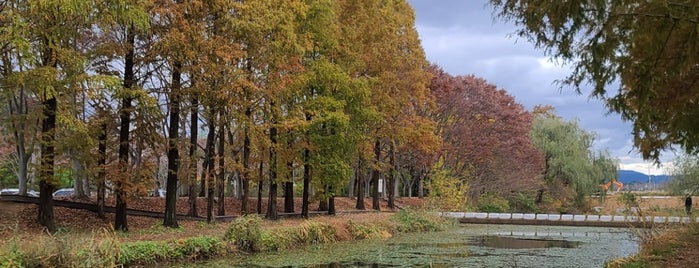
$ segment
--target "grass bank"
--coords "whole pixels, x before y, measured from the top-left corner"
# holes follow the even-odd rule
[[[452,221],[437,216],[433,213],[421,211],[404,210],[393,214],[381,213],[374,213],[355,215],[326,216],[305,220],[264,221],[257,215],[241,217],[222,228],[216,228],[199,225],[186,230],[154,228],[159,234],[150,239],[146,236],[140,236],[142,240],[135,240],[125,233],[103,230],[97,231],[88,236],[66,233],[54,235],[38,234],[30,240],[18,238],[11,239],[0,248],[0,267],[114,267],[134,265],[146,265],[167,262],[185,262],[221,256],[228,256],[245,252],[279,251],[322,243],[330,243],[338,241],[387,238],[399,233],[406,232],[438,231],[453,225]],[[206,235],[197,235],[201,229],[207,229]]]
[[[661,267],[665,268],[682,267],[699,267],[699,252],[695,249],[699,242],[699,224],[688,225],[664,230],[658,235],[650,239],[642,239],[641,250],[638,254],[630,257],[611,261],[605,266],[611,268],[640,268]]]

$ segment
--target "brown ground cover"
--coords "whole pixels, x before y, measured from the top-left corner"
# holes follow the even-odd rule
[[[6,202],[0,202],[0,241],[4,241],[10,237],[23,237],[28,238],[41,232],[42,228],[37,222],[37,205]],[[99,219],[94,212],[83,210],[55,207],[54,209],[56,224],[61,229],[76,233],[84,233],[88,234],[103,229],[109,230],[114,221],[114,214],[108,213],[106,219]],[[159,235],[172,235],[172,233],[162,231],[162,219],[136,216],[128,216],[128,222],[130,230],[129,237],[135,240],[140,239],[157,239]],[[144,197],[128,201],[128,208],[149,211],[160,212],[164,211],[164,198],[152,197]],[[178,220],[179,225],[185,230],[196,229],[198,235],[212,234],[221,235],[228,224],[209,226],[200,221]],[[341,216],[336,219],[342,221],[344,217],[351,217],[359,219],[381,217],[379,213],[370,213],[347,216],[342,212],[355,210],[356,199],[343,197],[338,197],[335,201],[336,209]],[[234,198],[225,198],[226,215],[240,215],[240,201]],[[420,207],[423,201],[417,198],[399,198],[395,201],[399,207]],[[177,206],[178,214],[186,214],[188,210],[187,198],[179,198]],[[206,216],[206,199],[200,197],[197,204],[199,216]],[[301,219],[284,219],[276,222],[266,222],[266,224],[297,224]],[[297,198],[295,202],[295,212],[299,213],[301,209],[301,200]],[[256,199],[251,199],[249,206],[255,211],[257,204]],[[367,198],[364,206],[371,212],[371,199]],[[382,211],[388,211],[387,201],[381,200]],[[278,204],[279,213],[283,211],[283,199],[279,198]],[[317,201],[310,206],[311,211],[317,210],[318,205]],[[114,205],[114,199],[108,199],[106,203],[109,207]],[[266,200],[263,199],[262,212],[266,212]],[[67,199],[74,201],[90,202],[92,200],[79,200]]]

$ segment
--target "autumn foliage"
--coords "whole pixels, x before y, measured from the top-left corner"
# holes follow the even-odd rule
[[[358,196],[357,209],[364,209],[364,197],[372,197],[372,209],[382,210],[380,198],[386,197],[389,209],[396,209],[395,196],[448,196],[449,206],[464,208],[484,194],[510,198],[546,190],[544,156],[531,142],[532,114],[503,89],[473,75],[453,76],[428,63],[420,43],[411,6],[404,0],[378,1],[355,0],[287,1],[260,0],[238,1],[66,1],[59,9],[53,1],[14,1],[0,2],[0,41],[0,103],[3,119],[1,130],[17,155],[0,161],[5,166],[18,166],[19,187],[24,195],[29,176],[38,178],[29,188],[42,185],[41,221],[53,232],[52,189],[73,186],[82,198],[95,189],[102,212],[106,192],[118,199],[115,229],[128,230],[126,208],[153,189],[166,190],[165,226],[177,227],[177,198],[188,196],[190,215],[197,216],[197,197],[207,197],[207,219],[214,222],[217,215],[254,213],[247,200],[257,197],[257,213],[262,213],[262,198],[267,197],[267,218],[277,218],[277,195],[284,195],[284,212],[296,214],[293,196],[302,196],[302,215],[307,217],[311,201],[320,209],[334,214],[334,196]],[[240,198],[243,211],[226,211],[224,202],[214,203],[225,196]],[[74,25],[65,24],[64,17],[73,18]],[[43,165],[30,157],[40,154]],[[3,158],[8,147],[1,143]]]
[[[486,193],[495,193],[503,195],[519,191],[535,191],[543,186],[543,154],[533,146],[530,135],[532,123],[532,115],[510,95],[504,90],[497,88],[483,79],[471,75],[465,76],[451,76],[437,66],[431,66],[430,71],[433,75],[430,91],[436,102],[435,109],[426,113],[437,123],[437,131],[444,142],[438,157],[443,160],[443,165],[438,168],[448,168],[456,176],[460,176],[469,182],[469,191],[472,196],[476,197]]]

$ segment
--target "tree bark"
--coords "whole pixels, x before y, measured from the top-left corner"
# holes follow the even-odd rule
[[[278,220],[277,207],[277,170],[276,166],[277,162],[277,154],[276,150],[277,140],[277,127],[270,127],[270,141],[271,141],[269,170],[270,174],[269,183],[268,204],[266,216],[269,219],[274,220]]]
[[[310,151],[307,147],[304,151],[304,169],[303,182],[302,205],[302,214],[301,212],[303,218],[309,218],[309,203],[310,171],[311,173],[310,166]]]
[[[198,98],[195,94],[192,98],[192,104],[190,118],[190,144],[188,156],[190,161],[189,181],[188,192],[188,200],[189,208],[188,215],[194,217],[198,216],[197,207],[197,191],[196,193],[197,179],[196,177],[197,173],[197,166],[198,162],[196,157],[196,153],[198,146],[198,117],[199,103]]]
[[[73,179],[74,197],[79,198],[84,198],[86,197],[83,186],[83,176],[86,171],[83,166],[79,159],[76,159],[75,152],[71,150],[70,154],[72,159],[71,160],[73,168]]]
[[[335,215],[336,213],[334,198],[335,194],[332,186],[329,186],[328,189],[328,195],[329,193],[328,202],[328,215]]]
[[[287,164],[288,171],[287,176],[287,182],[284,183],[284,213],[294,213],[294,197],[293,166],[293,162],[289,161]]]
[[[379,183],[380,175],[379,166],[380,162],[381,152],[380,148],[381,144],[379,139],[377,139],[374,146],[375,160],[375,166],[373,170],[371,182],[372,206],[373,210],[380,210],[379,187]]]
[[[248,212],[249,187],[250,177],[250,131],[251,109],[246,107],[245,113],[246,119],[244,132],[243,151],[242,189],[241,204],[241,214],[245,216]]]
[[[38,217],[39,222],[48,232],[52,233],[56,232],[53,205],[53,194],[55,187],[53,183],[54,169],[55,130],[56,126],[57,98],[53,97],[48,97],[45,95],[45,99],[42,103],[42,111],[44,118],[42,122],[41,150],[40,185],[40,195]]]
[[[423,166],[419,176],[418,177],[418,198],[422,199],[424,196],[424,178],[426,171],[426,167]]]
[[[262,214],[262,195],[264,182],[263,175],[263,160],[262,162],[260,158],[258,180],[257,206],[257,212],[258,214]]]
[[[225,215],[225,151],[224,153],[225,146],[225,125],[223,122],[223,113],[221,110],[219,113],[219,122],[221,125],[219,131],[218,156],[218,173],[217,177],[218,205],[218,209],[217,214],[222,216]]]
[[[133,96],[130,90],[135,82],[134,77],[134,54],[135,36],[132,27],[127,27],[126,47],[127,51],[125,55],[124,78],[123,87],[127,92],[122,100],[120,114],[119,154],[119,167],[122,177],[118,179],[114,183],[115,188],[116,208],[114,229],[128,232],[128,224],[126,212],[127,207],[126,194],[121,180],[128,180],[130,136],[130,130]]]
[[[215,135],[215,116],[214,112],[209,112],[209,131],[207,135],[207,147],[206,152],[207,172],[206,179],[207,213],[207,223],[214,223],[214,216],[213,212],[214,208],[214,200],[215,178],[215,171],[214,167],[215,161],[214,149]]]
[[[394,210],[395,208],[395,192],[396,184],[395,175],[396,171],[395,166],[395,141],[391,141],[389,148],[389,155],[390,169],[387,180],[387,184],[388,201],[388,205],[389,209]]]
[[[99,219],[105,219],[105,206],[106,184],[106,176],[107,142],[107,135],[108,127],[105,116],[103,115],[104,111],[101,111],[102,114],[100,126],[100,134],[98,138],[98,159],[97,163],[99,171],[97,177],[97,214]]]
[[[172,79],[172,87],[170,93],[169,111],[168,146],[168,168],[166,186],[165,209],[165,217],[163,222],[163,226],[177,228],[178,226],[176,216],[177,188],[178,182],[179,158],[178,142],[179,138],[180,109],[181,65],[178,61],[173,64]]]
[[[357,196],[356,209],[361,210],[365,210],[366,208],[364,202],[365,184],[365,180],[363,174],[363,162],[361,158],[358,161],[356,173],[357,186],[356,193]]]
[[[330,199],[321,199],[319,202],[317,211],[328,211],[328,200]]]

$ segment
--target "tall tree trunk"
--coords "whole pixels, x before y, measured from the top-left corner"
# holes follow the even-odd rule
[[[328,199],[328,215],[335,215],[336,213],[334,198],[335,197],[334,190],[332,186],[328,186],[330,187],[327,187],[329,196]]]
[[[56,117],[57,107],[57,100],[55,96],[49,97],[46,93],[42,102],[42,111],[44,118],[42,122],[41,150],[40,183],[40,195],[38,217],[38,222],[52,234],[56,231],[53,206],[53,194],[55,187],[53,183],[54,171],[54,156]]]
[[[245,216],[248,212],[249,187],[250,177],[250,131],[251,110],[248,106],[245,111],[246,120],[245,125],[244,131],[243,152],[243,156],[242,185],[241,208],[241,214]]]
[[[117,179],[114,184],[116,203],[116,211],[114,229],[128,232],[128,224],[126,210],[127,209],[126,194],[123,188],[123,180],[129,180],[129,164],[130,130],[132,108],[133,94],[131,90],[135,82],[134,77],[134,55],[135,35],[132,27],[127,27],[127,42],[126,47],[127,51],[125,55],[124,78],[123,87],[126,92],[125,96],[122,100],[120,112],[119,156],[119,167],[121,172],[122,178]]]
[[[180,74],[181,65],[178,61],[173,64],[172,79],[172,87],[170,93],[169,111],[168,146],[168,168],[166,186],[165,211],[165,217],[163,222],[163,226],[177,228],[178,226],[176,216],[177,190],[178,182],[179,160],[179,152],[178,147],[179,143],[180,103],[181,72]]]
[[[262,195],[264,183],[263,174],[263,161],[260,159],[258,174],[258,183],[257,204],[257,212],[258,214],[262,214]]]
[[[108,126],[106,120],[107,120],[103,110],[101,113],[100,134],[98,138],[98,159],[97,163],[99,171],[97,177],[97,214],[100,219],[105,219],[105,209],[106,181],[106,170],[107,148],[107,136]]]
[[[226,137],[224,119],[222,110],[219,113],[219,119],[220,127],[219,132],[218,155],[218,174],[217,178],[218,208],[217,214],[222,216],[225,215],[225,151],[224,153],[225,145],[225,135]]]
[[[77,153],[71,150],[71,160],[73,168],[73,179],[74,197],[79,198],[84,198],[86,197],[83,186],[83,177],[86,172],[80,160],[73,154]]]
[[[294,213],[294,197],[293,166],[293,162],[289,161],[288,160],[287,165],[288,172],[287,173],[287,182],[285,182],[283,187],[284,189],[284,213]]]
[[[388,201],[388,205],[389,209],[394,210],[395,208],[395,194],[396,184],[395,175],[396,171],[395,166],[395,142],[391,141],[389,148],[389,159],[390,169],[387,177],[387,185]]]
[[[311,169],[310,164],[310,151],[308,147],[305,147],[303,155],[304,169],[303,180],[302,203],[302,210],[301,214],[303,218],[309,218],[309,193]],[[312,116],[306,112],[305,117],[306,122],[312,121]],[[310,138],[306,132],[306,141],[308,142]]]
[[[357,196],[356,209],[361,210],[365,210],[364,198],[365,188],[365,179],[363,175],[364,174],[363,161],[361,157],[360,157],[358,161],[356,175],[357,185],[356,194]]]
[[[214,216],[213,212],[214,208],[214,200],[215,178],[215,171],[214,167],[215,161],[214,149],[215,133],[215,115],[213,111],[209,113],[209,131],[207,135],[207,147],[206,151],[207,173],[206,177],[207,207],[207,223],[214,223]]]
[[[418,177],[418,198],[422,199],[424,196],[424,177],[426,172],[426,168],[427,167],[423,166],[419,176]]]
[[[380,148],[381,144],[379,139],[377,139],[374,146],[375,160],[375,164],[372,175],[371,183],[372,205],[373,210],[380,210],[379,187],[379,183],[380,175],[379,166],[381,159],[380,160],[381,154],[381,150]]]
[[[189,208],[188,215],[194,217],[198,216],[197,207],[197,194],[196,190],[197,182],[197,160],[196,153],[198,145],[198,119],[199,101],[197,95],[192,95],[192,104],[190,118],[190,144],[188,156],[189,157],[190,165],[189,175],[188,198]]]
[[[328,199],[322,199],[320,201],[319,199],[318,209],[316,210],[321,211],[328,211]]]
[[[277,166],[277,154],[276,150],[277,142],[277,127],[270,127],[270,141],[271,141],[269,169],[270,174],[269,183],[268,204],[266,216],[269,219],[274,220],[278,220],[277,207]]]
[[[214,142],[210,143],[207,133],[207,139],[206,144],[204,150],[204,159],[202,162],[202,169],[201,173],[199,187],[200,189],[198,197],[206,197],[207,191],[207,178],[209,163],[208,159],[209,155],[209,150],[211,150]]]
[[[353,198],[355,195],[355,191],[354,193],[357,184],[356,177],[356,168],[354,171],[355,174],[350,177],[350,180],[348,184],[347,183],[348,188],[348,192],[347,196],[351,198]]]
[[[310,171],[311,173],[310,166],[310,151],[307,147],[304,151],[304,169],[303,182],[302,205],[302,217],[307,218],[309,217],[309,203]]]

